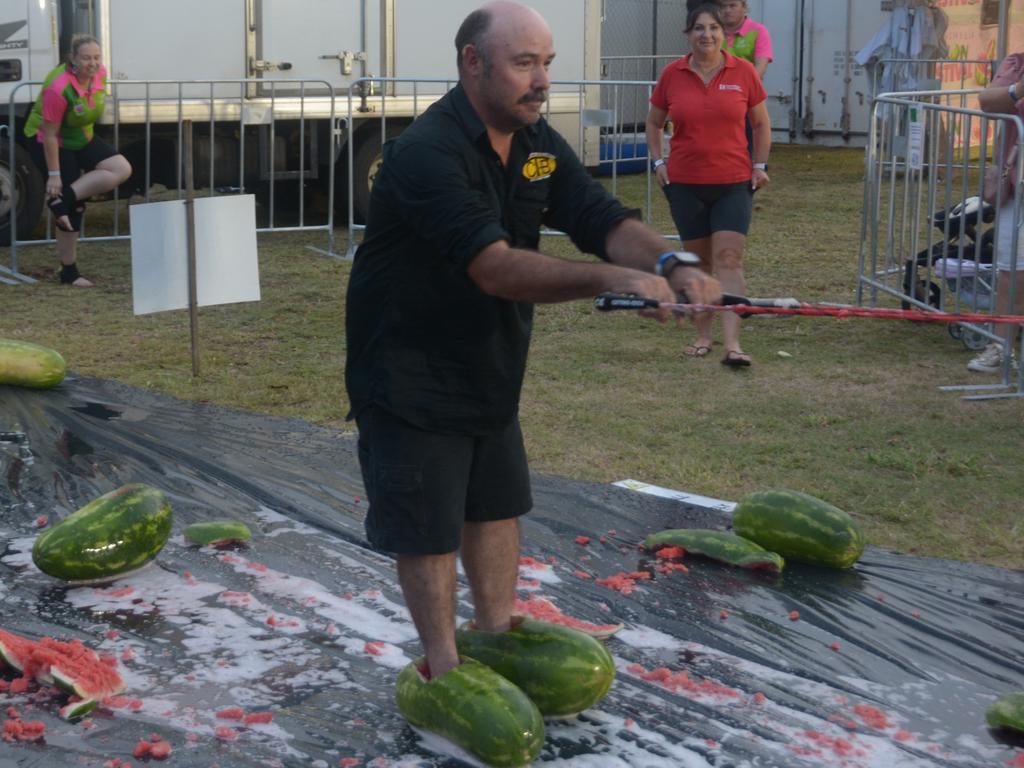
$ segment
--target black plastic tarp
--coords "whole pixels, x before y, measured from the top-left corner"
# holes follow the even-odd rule
[[[445,745],[408,727],[393,706],[393,685],[398,670],[418,653],[418,642],[398,591],[393,561],[366,545],[362,525],[364,501],[352,436],[290,420],[177,401],[110,382],[72,378],[52,392],[0,388],[0,628],[26,635],[77,638],[104,654],[116,655],[129,688],[124,697],[75,725],[56,716],[61,700],[44,690],[0,695],[0,703],[47,724],[43,742],[0,743],[0,766],[101,765],[112,758],[129,759],[136,742],[156,733],[174,746],[169,765],[236,766],[455,765]],[[636,547],[646,534],[669,527],[727,527],[728,515],[613,486],[535,475],[535,510],[523,521],[522,599],[548,599],[565,613],[593,622],[626,624],[608,644],[619,670],[610,697],[579,717],[549,721],[542,763],[580,766],[1001,766],[1024,763],[1021,748],[985,728],[984,710],[999,694],[1024,688],[1024,572],[895,554],[871,546],[853,570],[839,572],[791,564],[780,578],[745,572],[687,556],[687,572],[670,569]],[[163,489],[174,507],[174,533],[153,566],[105,586],[69,587],[35,570],[29,553],[43,515],[52,523],[99,495],[131,481]],[[255,531],[248,548],[222,551],[187,546],[179,533],[188,523],[209,518],[241,519]],[[273,712],[271,723],[245,723],[216,716],[230,707],[249,713]],[[469,619],[472,610],[463,584],[459,615]],[[648,574],[625,582],[620,574]]]

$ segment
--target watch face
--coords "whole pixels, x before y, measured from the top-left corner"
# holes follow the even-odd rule
[[[674,255],[682,266],[699,266],[700,262],[699,256],[693,253],[684,251],[679,251]]]

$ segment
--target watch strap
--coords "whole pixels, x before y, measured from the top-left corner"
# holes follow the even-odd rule
[[[666,266],[670,272],[672,267],[668,262],[677,263],[676,255],[674,251],[669,251],[661,255],[656,262],[654,269],[655,274],[667,278]]]

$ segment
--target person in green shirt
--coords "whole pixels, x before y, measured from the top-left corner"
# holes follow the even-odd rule
[[[29,140],[29,151],[37,165],[46,176],[46,202],[54,217],[58,255],[62,264],[60,276],[61,283],[90,288],[93,284],[79,273],[76,262],[76,252],[85,200],[94,195],[109,192],[127,180],[132,172],[129,162],[111,146],[94,135],[94,125],[104,111],[107,74],[102,64],[101,49],[97,40],[90,35],[77,35],[72,38],[68,61],[49,73],[26,122],[24,133]]]
[[[726,38],[723,47],[726,51],[753,64],[762,81],[769,63],[773,60],[772,44],[770,34],[765,26],[749,18],[747,0],[717,0],[721,9]]]

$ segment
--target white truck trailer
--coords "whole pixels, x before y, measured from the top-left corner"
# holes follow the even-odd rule
[[[358,218],[365,213],[369,187],[380,152],[382,112],[386,112],[387,136],[395,135],[447,86],[440,82],[417,88],[415,100],[410,84],[352,85],[362,78],[456,78],[454,36],[459,23],[481,0],[43,0],[0,0],[0,102],[7,131],[0,149],[0,241],[9,241],[12,189],[19,186],[17,229],[23,239],[41,215],[43,181],[24,152],[21,128],[39,88],[18,85],[42,80],[59,61],[73,33],[92,33],[100,42],[110,81],[118,81],[98,132],[110,140],[116,128],[117,146],[132,160],[136,173],[125,192],[138,191],[146,181],[174,188],[179,182],[179,118],[193,119],[196,142],[194,170],[197,186],[240,186],[264,195],[273,177],[278,205],[287,200],[299,178],[311,184],[326,184],[328,165],[335,164],[335,190],[347,190],[347,142],[352,142],[355,211]],[[551,74],[559,80],[599,80],[602,0],[531,0],[553,28],[558,55]],[[579,126],[580,101],[576,88],[551,95],[552,120]],[[211,81],[208,99],[194,97],[202,88],[180,90],[177,84],[157,81]],[[13,169],[9,163],[9,143],[13,137],[18,144]],[[348,121],[350,91],[354,98],[353,120]]]

